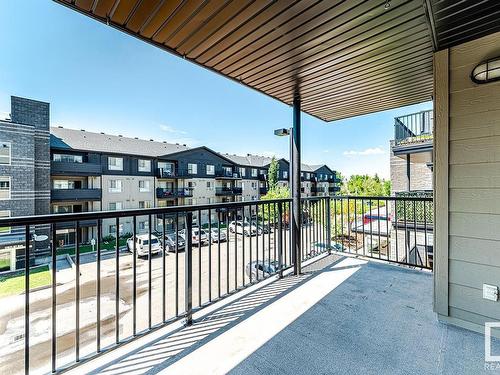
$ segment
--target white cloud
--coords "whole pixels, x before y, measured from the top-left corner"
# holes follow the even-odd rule
[[[345,151],[344,150],[343,155],[348,156],[361,156],[380,155],[385,154],[385,150],[384,150],[380,147],[376,147],[374,148],[368,148],[364,150],[356,151],[358,150],[351,150]]]
[[[160,128],[161,130],[168,133],[173,134],[187,134],[187,132],[180,130],[176,129],[173,127],[168,125],[162,124],[161,123]]]

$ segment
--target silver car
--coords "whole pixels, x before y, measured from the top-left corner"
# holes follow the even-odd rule
[[[214,243],[223,242],[227,240],[227,238],[226,234],[224,230],[220,230],[220,232],[218,228],[211,228],[210,234],[210,238],[213,244]]]
[[[142,235],[137,235],[135,239],[137,256],[149,256],[149,234],[140,234]],[[151,235],[151,254],[155,254],[159,253],[163,250],[161,243],[155,235]],[[134,237],[130,237],[127,241],[127,245],[129,252],[133,252],[134,241]]]

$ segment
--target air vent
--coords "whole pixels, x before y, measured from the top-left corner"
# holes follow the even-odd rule
[[[64,126],[59,126],[57,127],[62,129],[63,127]]]

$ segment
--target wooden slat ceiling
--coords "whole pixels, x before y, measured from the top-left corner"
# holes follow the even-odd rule
[[[430,100],[432,93],[432,35],[422,0],[299,0],[231,0],[55,0],[58,2],[146,41],[240,82],[290,105],[295,91],[299,90],[304,111],[323,120],[330,121],[408,105]]]

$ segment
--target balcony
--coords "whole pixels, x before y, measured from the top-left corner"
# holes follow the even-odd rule
[[[223,170],[218,170],[215,175],[215,179],[231,179],[233,180],[242,178],[240,173],[238,172]]]
[[[268,188],[266,187],[260,187],[259,189],[259,193],[260,195],[264,195],[268,193]]]
[[[240,187],[216,187],[215,195],[218,196],[241,195],[242,193],[242,188]]]
[[[395,118],[395,130],[394,143],[396,147],[409,147],[416,148],[424,146],[432,145],[433,137],[433,111],[429,110],[398,117]]]
[[[175,170],[170,169],[158,168],[156,170],[156,177],[160,179],[174,179],[179,178],[179,177]]]
[[[263,173],[265,174],[260,174],[259,172],[258,179],[261,181],[267,181],[267,174]]]
[[[86,189],[51,189],[51,201],[91,201],[100,200],[102,196],[102,189]]]
[[[176,188],[178,189],[173,188],[169,189],[165,188],[157,188],[156,191],[156,197],[159,199],[172,199],[186,197],[192,197],[193,195],[193,189],[191,188]]]
[[[69,162],[59,161],[51,161],[51,174],[54,175],[80,176],[99,176],[102,172],[101,164],[84,162],[84,163]]]
[[[328,187],[328,192],[331,193],[335,193],[340,192],[341,188],[340,186],[333,186]]]
[[[324,187],[320,187],[314,186],[312,187],[311,188],[311,193],[326,193],[327,189]]]

